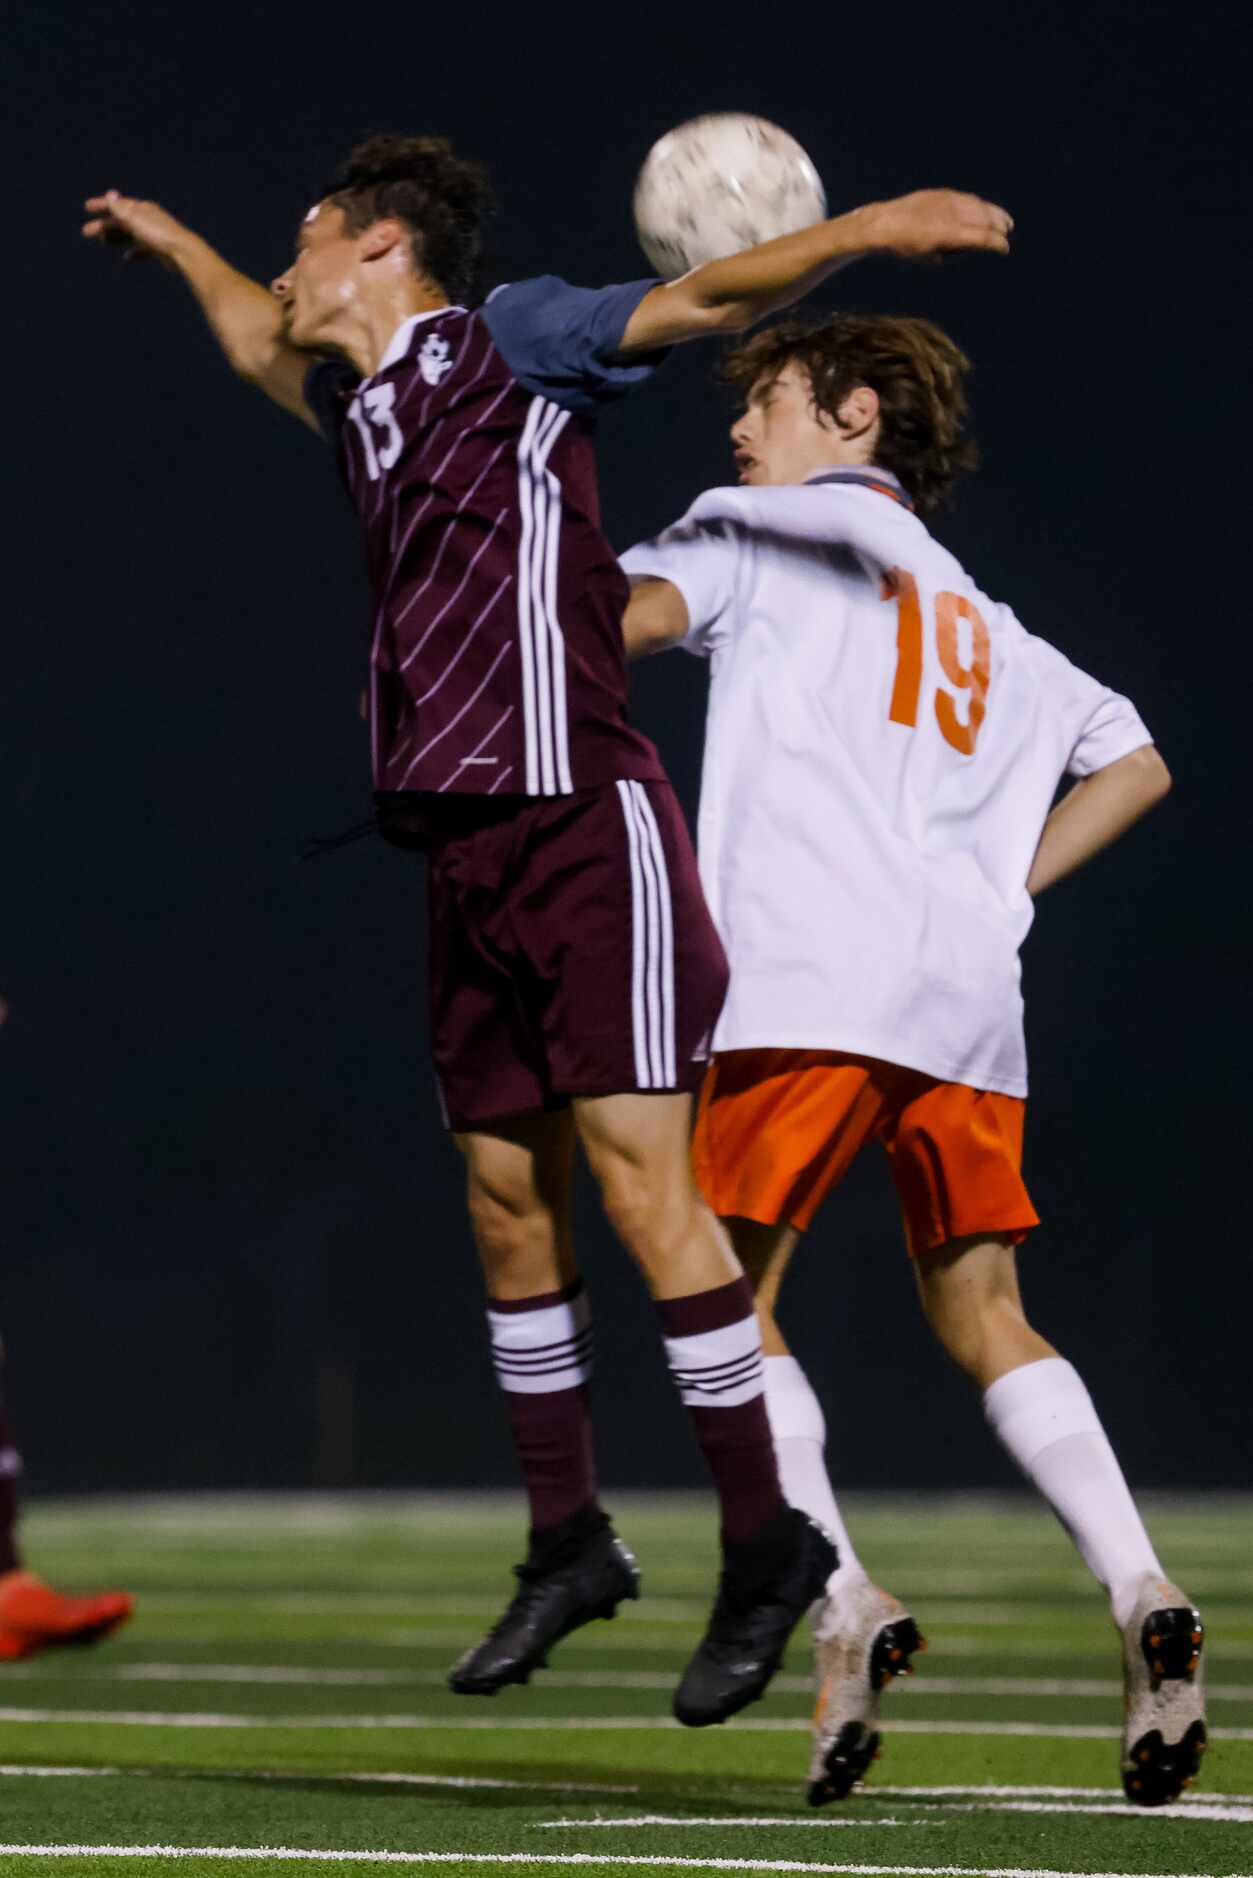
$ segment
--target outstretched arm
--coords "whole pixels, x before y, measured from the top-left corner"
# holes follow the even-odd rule
[[[1076,783],[1051,812],[1046,821],[1025,886],[1033,897],[1069,874],[1115,840],[1168,793],[1172,779],[1165,763],[1153,745],[1144,745]]]
[[[316,431],[317,423],[305,400],[302,386],[312,358],[284,341],[281,305],[265,287],[234,269],[214,249],[157,204],[128,198],[113,190],[87,200],[83,235],[104,245],[120,246],[129,253],[154,256],[179,273],[193,292],[214,335],[234,370]]]
[[[981,250],[1007,254],[1013,221],[1006,211],[975,196],[951,190],[927,190],[860,209],[697,268],[675,281],[655,288],[642,299],[627,324],[619,350],[623,357],[723,331],[742,331],[770,313],[796,302],[844,265],[875,252],[919,259],[948,251]]]

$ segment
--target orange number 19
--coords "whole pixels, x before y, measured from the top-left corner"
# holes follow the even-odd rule
[[[965,722],[959,718],[952,694],[937,687],[934,704],[938,726],[946,742],[961,754],[972,755],[985,714],[990,674],[990,639],[987,627],[976,607],[963,596],[944,591],[936,596],[936,647],[943,673],[955,690],[970,692]],[[884,577],[883,599],[897,599],[897,663],[889,710],[890,721],[910,727],[916,726],[922,679],[923,649],[922,609],[916,579],[907,570],[896,568]],[[965,618],[971,629],[972,653],[970,666],[962,665],[958,643],[958,621]]]

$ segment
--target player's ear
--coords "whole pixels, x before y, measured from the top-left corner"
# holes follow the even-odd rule
[[[878,394],[873,388],[864,385],[855,387],[846,397],[840,405],[837,418],[839,428],[847,438],[852,439],[863,436],[877,424],[880,413],[880,402]]]
[[[383,217],[373,222],[364,230],[359,238],[359,253],[362,261],[379,260],[408,244],[408,234],[402,223],[395,217]]]

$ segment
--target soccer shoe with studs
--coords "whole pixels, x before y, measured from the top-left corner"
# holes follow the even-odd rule
[[[1201,1662],[1205,1631],[1199,1614],[1179,1587],[1148,1573],[1141,1580],[1135,1607],[1122,1630],[1124,1682],[1124,1723],[1122,1739],[1122,1776],[1125,1793],[1133,1803],[1148,1807],[1172,1802],[1197,1774],[1207,1741]]]
[[[133,1609],[133,1599],[125,1593],[110,1593],[87,1597],[67,1596],[55,1591],[29,1571],[15,1570],[0,1575],[0,1662],[25,1658],[51,1647],[91,1644],[126,1622]]]
[[[818,1694],[812,1725],[813,1740],[807,1791],[811,1805],[820,1806],[845,1798],[866,1773],[879,1748],[878,1720],[881,1695],[895,1677],[914,1673],[910,1657],[927,1647],[913,1618],[896,1599],[864,1577],[824,1602],[814,1628],[815,1672]]]
[[[620,1601],[639,1599],[640,1573],[633,1555],[614,1532],[607,1518],[600,1514],[600,1522],[582,1530],[578,1527],[513,1569],[520,1588],[503,1615],[481,1643],[464,1653],[448,1676],[449,1689],[458,1694],[491,1695],[510,1683],[527,1683],[535,1669],[546,1667],[548,1650],[574,1630],[594,1620],[614,1618]]]
[[[834,1544],[825,1531],[798,1509],[785,1506],[762,1535],[747,1544],[727,1547],[716,1601],[706,1633],[686,1669],[673,1700],[673,1713],[683,1725],[698,1727],[719,1723],[760,1698],[778,1667],[795,1625],[821,1594],[839,1559]]]

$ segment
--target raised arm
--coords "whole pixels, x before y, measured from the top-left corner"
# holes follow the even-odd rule
[[[865,207],[697,268],[677,280],[655,288],[642,299],[627,323],[619,351],[623,357],[719,332],[744,330],[770,313],[798,301],[838,269],[874,252],[921,259],[948,251],[973,250],[1008,253],[1012,219],[1006,211],[975,196],[951,190],[929,190]]]
[[[1154,746],[1147,744],[1075,783],[1048,816],[1025,886],[1033,897],[1069,874],[1115,840],[1168,793],[1172,781],[1166,765]]]
[[[178,272],[190,287],[231,367],[281,406],[316,430],[317,422],[304,397],[303,387],[311,356],[285,343],[281,303],[263,286],[230,266],[210,245],[155,203],[128,198],[113,190],[87,200],[83,235],[104,245],[120,246],[129,254],[153,256]]]

